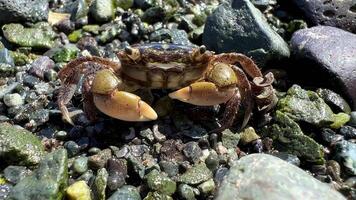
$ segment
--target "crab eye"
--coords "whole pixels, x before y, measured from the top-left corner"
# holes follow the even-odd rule
[[[127,56],[127,57],[136,62],[137,61],[140,59],[140,50],[136,48],[133,48],[128,46],[127,48],[126,46],[124,50]]]
[[[204,54],[206,51],[206,47],[203,45],[199,47],[199,50],[200,54]]]
[[[124,52],[130,55],[133,53],[133,49],[132,48],[128,46],[127,48],[126,46],[124,50],[126,51]]]

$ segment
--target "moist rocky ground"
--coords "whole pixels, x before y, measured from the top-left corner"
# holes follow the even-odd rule
[[[356,199],[356,34],[356,5],[354,1],[318,0],[279,1],[273,0],[167,0],[0,0],[0,199],[43,199],[96,200],[147,199],[252,199],[257,200],[274,199]],[[250,56],[264,72],[273,72],[276,79],[273,85],[280,99],[272,111],[263,114],[255,110],[247,127],[239,131],[239,120],[230,128],[218,133],[209,132],[217,127],[224,105],[208,107],[197,107],[167,98],[168,90],[140,90],[136,92],[157,111],[159,119],[151,122],[123,122],[101,114],[97,122],[91,122],[83,112],[82,89],[80,83],[72,101],[68,104],[75,126],[64,122],[56,102],[60,83],[57,75],[67,62],[78,57],[94,55],[116,60],[115,52],[132,44],[158,42],[186,45],[204,45],[210,50],[217,52],[239,52]]]

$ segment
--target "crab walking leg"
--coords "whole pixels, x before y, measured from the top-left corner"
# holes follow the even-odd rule
[[[156,112],[145,102],[141,100],[139,96],[128,92],[115,90],[110,95],[94,94],[94,102],[97,108],[102,112],[111,117],[122,120],[127,121],[147,121],[156,120],[158,116]]]
[[[169,94],[169,97],[173,99],[177,99],[181,101],[195,105],[202,106],[210,106],[219,104],[227,102],[234,95],[237,89],[233,88],[219,89],[214,83],[210,82],[197,82]]]

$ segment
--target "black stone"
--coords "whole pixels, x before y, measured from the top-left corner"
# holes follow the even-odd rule
[[[307,85],[319,86],[333,89],[341,94],[350,104],[353,109],[351,110],[356,110],[356,80],[355,76],[356,72],[356,50],[355,46],[356,42],[356,35],[337,28],[326,26],[318,26],[312,28],[299,30],[293,34],[291,41],[292,54],[295,60],[295,66],[290,68],[290,70],[295,77],[295,79],[300,81]]]

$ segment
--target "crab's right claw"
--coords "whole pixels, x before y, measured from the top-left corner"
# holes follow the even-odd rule
[[[111,117],[122,120],[127,121],[149,121],[157,119],[157,114],[150,105],[140,99],[140,97],[131,93],[123,91],[117,91],[117,90],[108,95],[94,94],[94,102],[96,107],[102,112]]]

